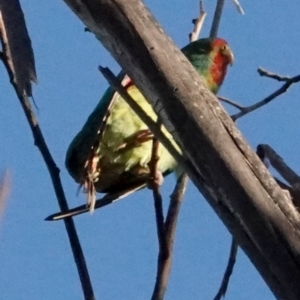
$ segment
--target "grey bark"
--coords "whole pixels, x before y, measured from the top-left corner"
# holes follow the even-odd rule
[[[257,156],[251,149],[215,97],[205,87],[202,80],[179,50],[167,36],[141,1],[136,0],[64,0],[108,50],[129,75],[160,116],[163,123],[173,135],[186,157],[182,167],[224,223],[258,270],[277,298],[296,300],[300,299],[300,221],[300,216],[287,195],[281,189]]]

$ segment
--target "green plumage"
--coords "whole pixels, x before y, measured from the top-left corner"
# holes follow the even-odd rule
[[[96,107],[81,130],[70,144],[66,158],[66,166],[69,172],[76,181],[89,189],[92,183],[98,192],[118,192],[146,182],[149,176],[149,169],[148,165],[151,156],[152,140],[141,142],[138,135],[148,128],[131,109],[128,105],[119,95],[109,88]],[[182,51],[193,65],[199,74],[203,76],[207,85],[213,92],[217,92],[218,88],[224,77],[228,61],[225,65],[225,70],[218,70],[216,56],[220,54],[221,45],[217,50],[214,44],[219,40],[227,44],[224,40],[201,39],[184,47]],[[128,92],[153,120],[158,119],[150,105],[134,85],[130,83],[130,79],[126,76],[122,81]],[[159,145],[158,156],[159,154],[158,170],[165,175],[175,170],[176,162],[163,146]],[[166,136],[174,142],[171,135],[164,129]],[[220,80],[216,80],[219,73],[223,76]],[[219,72],[214,75],[215,69]]]

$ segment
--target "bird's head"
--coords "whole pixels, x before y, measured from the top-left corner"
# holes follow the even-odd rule
[[[203,77],[207,86],[212,92],[216,93],[221,85],[225,77],[228,65],[232,65],[234,58],[233,54],[228,44],[224,39],[218,38],[213,39],[211,38],[203,38],[196,41],[192,42],[182,49],[182,51],[192,64],[200,75]]]
[[[232,65],[234,61],[234,57],[233,53],[230,48],[227,42],[224,40],[220,38],[216,38],[216,39],[211,40],[211,53],[212,57],[221,61],[227,66],[228,64]]]

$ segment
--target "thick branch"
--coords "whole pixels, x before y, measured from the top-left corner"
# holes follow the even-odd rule
[[[300,220],[298,212],[290,203],[288,198],[278,185],[257,156],[247,144],[230,118],[219,104],[217,99],[205,87],[202,80],[183,55],[163,32],[163,31],[140,0],[64,0],[111,53],[124,69],[159,115],[163,124],[173,135],[188,160],[180,162],[182,167],[203,194],[257,268],[276,296],[281,299],[300,299],[300,288],[299,284],[300,272]]]

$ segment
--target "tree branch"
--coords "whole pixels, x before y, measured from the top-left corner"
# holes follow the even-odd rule
[[[222,297],[226,298],[225,297],[225,296],[228,286],[230,278],[232,274],[233,270],[236,260],[237,253],[238,249],[238,245],[236,242],[234,238],[232,238],[231,248],[227,265],[222,281],[221,285],[218,291],[218,292],[214,298],[214,300],[221,300]]]
[[[287,91],[291,85],[300,81],[300,75],[298,75],[288,79],[287,77],[281,77],[277,75],[268,73],[268,75],[264,74],[264,75],[277,80],[282,79],[284,79],[279,81],[285,81],[285,82],[281,87],[271,94],[262,100],[254,104],[247,107],[242,107],[238,108],[242,111],[231,116],[232,120],[235,121],[240,118],[260,108],[261,107],[266,105],[279,96]]]
[[[33,135],[35,144],[41,153],[50,175],[54,189],[61,211],[69,210],[59,175],[60,171],[56,165],[47,145],[40,128],[27,95],[28,93],[31,94],[31,87],[28,86],[28,82],[24,82],[20,85],[20,80],[16,80],[15,70],[12,68],[13,64],[10,60],[11,57],[6,44],[3,39],[1,39],[2,47],[3,53],[2,51],[1,59],[5,67],[11,83],[22,107]],[[89,275],[84,256],[76,230],[75,225],[72,219],[67,219],[64,221],[73,255],[76,264],[82,287],[85,299],[88,300],[93,300],[95,299]]]
[[[194,27],[193,31],[189,34],[189,38],[190,42],[196,41],[198,39],[203,25],[207,14],[204,10],[203,5],[203,1],[200,1],[199,5],[200,7],[200,13],[198,17],[197,18],[192,20]]]
[[[166,220],[164,224],[168,255],[167,256],[160,252],[158,259],[157,274],[156,281],[154,289],[151,300],[162,300],[164,296],[166,290],[170,272],[172,260],[172,256],[174,240],[176,230],[176,226],[181,205],[185,191],[188,180],[188,176],[185,174],[181,174],[178,179],[176,185],[172,194],[167,215]]]
[[[141,1],[135,0],[64,0],[112,54],[152,106],[166,128],[172,135],[184,154],[184,159],[180,163],[181,167],[189,176],[211,205],[264,278],[276,297],[283,299],[300,299],[300,287],[298,281],[300,277],[300,217],[296,209],[290,205],[288,198],[244,139],[230,118],[219,104],[215,96],[207,90],[202,80],[181,52],[164,33]],[[168,146],[162,144],[169,150]]]
[[[216,6],[213,20],[210,32],[210,38],[216,38],[218,34],[218,30],[222,14],[225,1],[226,0],[217,0],[217,2]]]
[[[271,164],[278,172],[296,191],[300,191],[300,176],[295,172],[284,162],[283,158],[278,155],[271,147],[271,146],[265,144],[261,144],[257,146],[257,152],[262,153],[262,155],[266,157],[270,162]]]

